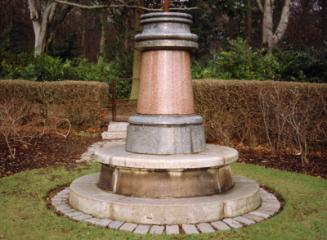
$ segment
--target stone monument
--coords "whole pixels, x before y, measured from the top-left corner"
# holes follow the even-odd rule
[[[142,57],[140,87],[137,109],[137,115],[130,116],[126,143],[109,143],[95,151],[96,160],[102,165],[100,173],[82,177],[74,181],[70,186],[69,203],[75,209],[99,218],[106,218],[118,221],[140,224],[155,224],[159,225],[180,224],[192,224],[216,221],[223,218],[234,217],[250,212],[259,207],[261,203],[258,183],[243,177],[236,177],[232,175],[230,164],[238,160],[238,151],[228,147],[215,145],[206,145],[203,123],[203,118],[195,114],[192,88],[190,51],[198,48],[197,35],[191,33],[192,16],[186,13],[170,12],[147,13],[141,17],[143,32],[135,37],[136,47],[142,51]]]

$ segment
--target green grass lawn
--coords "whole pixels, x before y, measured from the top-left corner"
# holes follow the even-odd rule
[[[64,217],[58,216],[46,206],[45,198],[50,190],[68,183],[79,176],[98,171],[98,164],[82,165],[75,169],[67,169],[63,167],[42,169],[24,172],[8,177],[0,179],[0,239],[16,240],[42,239],[64,239],[75,240],[90,239],[94,240],[103,239],[220,239],[240,239],[244,240],[253,239],[283,239],[287,240],[296,239],[327,239],[327,181],[323,179],[297,174],[250,165],[238,164],[233,165],[234,173],[256,179],[260,184],[268,187],[279,193],[285,201],[283,210],[275,217],[252,226],[233,231],[212,233],[214,234],[167,236],[154,236],[150,235],[142,236],[91,226],[84,223],[75,222]]]

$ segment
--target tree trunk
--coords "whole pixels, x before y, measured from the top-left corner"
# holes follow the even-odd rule
[[[262,14],[262,45],[268,49],[268,52],[272,52],[273,48],[277,45],[284,35],[287,29],[289,16],[290,14],[290,0],[284,0],[284,3],[280,19],[277,27],[275,31],[274,30],[274,23],[273,18],[274,14],[273,9],[274,11],[274,6],[275,0],[264,0],[264,4],[262,4],[262,0],[257,0],[258,6]]]
[[[108,15],[106,11],[107,10],[103,10],[100,16],[101,26],[101,34],[99,48],[99,57],[103,59],[106,59],[107,55],[106,52],[107,36],[108,36],[107,34],[109,26],[108,23],[108,18],[107,20]]]
[[[252,34],[252,0],[247,0],[247,9],[246,7],[247,15],[247,40],[249,44],[251,44]]]
[[[40,56],[46,53],[47,48],[53,39],[57,28],[71,9],[71,6],[61,6],[59,7],[57,3],[49,1],[33,0],[28,0],[28,4],[30,12],[30,18],[32,22],[35,37],[34,50],[34,56]]]
[[[82,54],[83,58],[86,58],[87,57],[86,44],[86,27],[88,15],[87,16],[87,11],[82,9],[81,11],[82,15],[81,33],[81,42]]]
[[[272,50],[272,46],[273,28],[273,11],[272,0],[265,0],[263,11],[262,32],[262,43],[264,47],[265,47],[270,51]]]
[[[281,15],[279,23],[275,32],[273,35],[272,44],[272,48],[281,40],[287,30],[290,13],[290,0],[285,0]]]
[[[325,0],[321,0],[321,25],[323,37],[323,39],[327,39],[327,1]]]

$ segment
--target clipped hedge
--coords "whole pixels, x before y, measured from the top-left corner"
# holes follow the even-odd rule
[[[108,84],[97,82],[71,81],[45,82],[38,82],[22,80],[0,80],[0,103],[12,100],[22,101],[26,101],[33,105],[33,109],[47,119],[51,118],[55,118],[59,120],[64,118],[69,120],[74,127],[81,127],[85,128],[90,127],[99,127],[101,124],[103,108],[108,104]]]
[[[198,80],[194,81],[194,90],[197,112],[205,118],[207,138],[211,141],[217,141],[229,144],[234,141],[243,143],[249,145],[259,144],[268,145],[274,150],[283,150],[295,147],[299,153],[304,154],[308,151],[314,149],[318,150],[327,146],[327,84],[301,83],[288,82],[260,81],[228,80]]]
[[[224,80],[209,79],[207,80],[195,80],[193,84],[197,112],[203,116],[205,120],[207,139],[225,144],[242,143],[249,145],[266,145],[277,151],[295,148],[300,153],[305,155],[307,151],[320,150],[327,147],[327,84],[262,81]],[[108,85],[100,82],[68,81],[50,82],[36,82],[21,80],[0,80],[0,103],[12,99],[30,102],[33,106],[44,118],[69,119],[73,126],[82,128],[93,127],[98,127],[104,124],[103,119],[104,108],[108,103]]]

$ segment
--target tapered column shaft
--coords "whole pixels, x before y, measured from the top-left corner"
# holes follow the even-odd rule
[[[180,114],[194,114],[194,109],[190,62],[190,56],[189,52],[180,50],[162,50],[160,51],[144,51],[142,58],[142,63],[140,84],[140,88],[137,111],[140,114]]]

